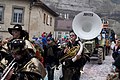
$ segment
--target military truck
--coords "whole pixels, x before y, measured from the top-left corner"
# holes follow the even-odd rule
[[[84,42],[84,46],[86,47],[89,52],[89,56],[92,57],[97,57],[98,59],[98,64],[102,64],[103,62],[104,59],[105,61],[105,56],[108,55],[109,55],[110,51],[110,46],[112,41],[115,41],[115,34],[114,30],[110,28],[107,20],[103,20],[103,27],[101,33],[99,34],[99,38],[98,36],[95,38],[91,40],[88,40]]]
[[[88,40],[83,43],[85,48],[89,51],[88,55],[90,56],[88,57],[97,57],[98,61],[98,64],[102,64],[104,59],[105,59],[104,46],[101,46],[99,41],[97,37],[91,40]]]

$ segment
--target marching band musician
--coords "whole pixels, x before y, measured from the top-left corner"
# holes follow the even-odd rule
[[[3,52],[8,54],[7,50],[8,52],[8,48],[7,44],[13,40],[16,39],[22,39],[27,40],[29,39],[29,35],[28,32],[27,32],[24,30],[23,30],[21,25],[20,24],[16,24],[16,26],[15,24],[13,28],[8,28],[8,32],[13,36],[10,38],[5,38],[7,39],[2,41],[2,47],[1,45],[2,49],[2,51],[1,49],[2,53],[3,53]],[[2,58],[3,58],[2,54],[1,57]],[[27,41],[29,43],[30,45],[29,41]],[[4,48],[4,52],[3,50]]]
[[[25,40],[27,47],[28,48],[30,49],[28,49],[31,54],[32,52],[32,55],[36,55],[35,52],[36,54],[36,50],[32,43],[29,41],[29,33],[27,31],[23,30],[21,25],[20,24],[16,24],[12,27],[14,28],[8,28],[8,32],[12,35],[12,37],[10,40],[9,38],[7,42],[6,40],[6,43],[3,47],[7,49],[8,49],[8,48],[7,44],[14,40],[15,39],[21,39]]]
[[[80,78],[80,69],[83,68],[83,67],[86,63],[88,59],[88,56],[84,55],[83,52],[82,52],[80,56],[78,55],[76,55],[77,60],[74,62],[73,63],[72,58],[70,58],[66,59],[63,63],[62,68],[63,72],[62,70],[63,74],[63,78],[62,76],[61,80],[79,80]],[[78,42],[78,39],[76,42],[77,36],[73,31],[70,31],[70,39],[68,43],[67,44],[66,48],[64,50],[65,55],[68,51],[70,49],[75,46],[79,46],[78,45],[80,46]]]
[[[24,39],[28,40],[29,38],[29,34],[24,30],[23,30],[21,25],[20,24],[16,24],[16,26],[15,24],[13,28],[8,28],[9,33],[13,36],[13,39],[23,39],[26,40]]]
[[[26,48],[26,44],[25,40],[19,39],[15,39],[11,41],[8,45],[9,53],[10,51],[9,55],[2,59],[0,63],[0,71],[2,75],[1,76],[1,80],[41,80],[41,79],[43,80],[46,74],[46,72],[43,65],[40,62],[36,57],[29,52],[27,46]],[[15,62],[15,65],[13,65],[14,64]],[[6,72],[9,71],[8,73]],[[12,64],[13,66],[12,68]]]
[[[31,60],[32,60],[34,64],[34,62],[33,60],[38,61],[36,59],[32,59],[32,57],[33,55],[35,58],[36,54],[35,56],[36,50],[35,48],[29,40],[29,36],[28,32],[27,32],[24,30],[23,30],[21,25],[20,24],[16,24],[16,26],[15,24],[13,28],[8,28],[8,32],[12,35],[12,39],[10,39],[7,41],[6,42],[6,43],[3,47],[8,50],[8,54],[11,55],[10,51],[11,52],[10,46],[9,48],[9,44],[12,44],[13,41],[17,39],[19,40],[20,39],[22,43],[22,40],[25,41],[25,46],[28,48],[24,50],[26,51],[23,50],[23,52],[21,51],[22,52],[18,51],[19,54],[19,52],[24,54],[28,54],[30,58],[29,59],[31,58],[30,62],[31,64]],[[26,57],[24,55],[24,59],[25,58],[27,59],[27,55]],[[21,62],[21,59],[18,61]],[[38,62],[35,63],[36,64],[37,63],[38,65]],[[20,47],[19,44],[18,47]],[[16,55],[13,57],[14,58]],[[44,67],[43,70],[44,72]],[[17,53],[16,51],[15,53]],[[9,64],[8,62],[7,64]],[[21,67],[23,67],[22,65]],[[9,60],[8,61],[9,63]],[[23,61],[24,63],[24,60]],[[28,65],[29,67],[29,64]],[[26,66],[27,68],[27,65]]]
[[[35,48],[31,45],[33,44],[29,41],[29,35],[27,31],[23,30],[21,25],[19,24],[15,24],[13,28],[8,28],[8,32],[12,35],[12,38],[7,39],[5,42],[3,47],[7,49],[8,49],[7,44],[8,43],[15,39],[21,39],[26,40],[26,42],[30,44],[35,52]],[[29,46],[28,45],[28,47],[29,47]]]

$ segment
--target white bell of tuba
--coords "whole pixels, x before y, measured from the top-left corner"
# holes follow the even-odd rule
[[[89,11],[84,11],[82,12],[78,14],[77,14],[73,20],[72,24],[72,28],[76,35],[81,39],[85,40],[89,40],[94,38],[98,36],[100,33],[102,29],[102,23],[101,19],[98,15],[93,12]],[[81,55],[83,48],[83,44],[80,42],[79,41],[80,47],[80,48],[77,55]],[[76,56],[71,60],[74,62],[77,60]]]

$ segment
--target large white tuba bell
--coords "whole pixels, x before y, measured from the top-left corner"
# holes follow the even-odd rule
[[[81,39],[85,40],[89,40],[94,38],[98,36],[100,33],[102,29],[102,23],[101,19],[98,15],[93,12],[89,11],[84,11],[76,15],[74,19],[73,18],[72,28],[76,35]],[[81,55],[83,48],[83,46],[81,42],[80,43],[80,50],[79,50],[77,55]],[[76,56],[71,60],[76,61]]]
[[[100,33],[102,29],[102,22],[100,17],[96,14],[90,11],[84,11],[75,16],[75,18],[73,20],[72,26],[73,30],[78,37],[85,40],[89,40],[94,38],[98,36]]]

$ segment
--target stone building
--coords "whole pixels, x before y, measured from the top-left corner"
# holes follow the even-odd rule
[[[0,0],[0,36],[3,36],[3,38],[11,37],[10,36],[8,32],[8,28],[11,27],[12,27],[16,24],[20,24],[22,25],[24,30],[28,31],[30,36],[30,39],[34,36],[32,35],[39,36],[44,32],[48,32],[46,33],[52,32],[53,34],[54,30],[55,18],[56,17],[59,15],[51,9],[42,2],[39,0]]]

